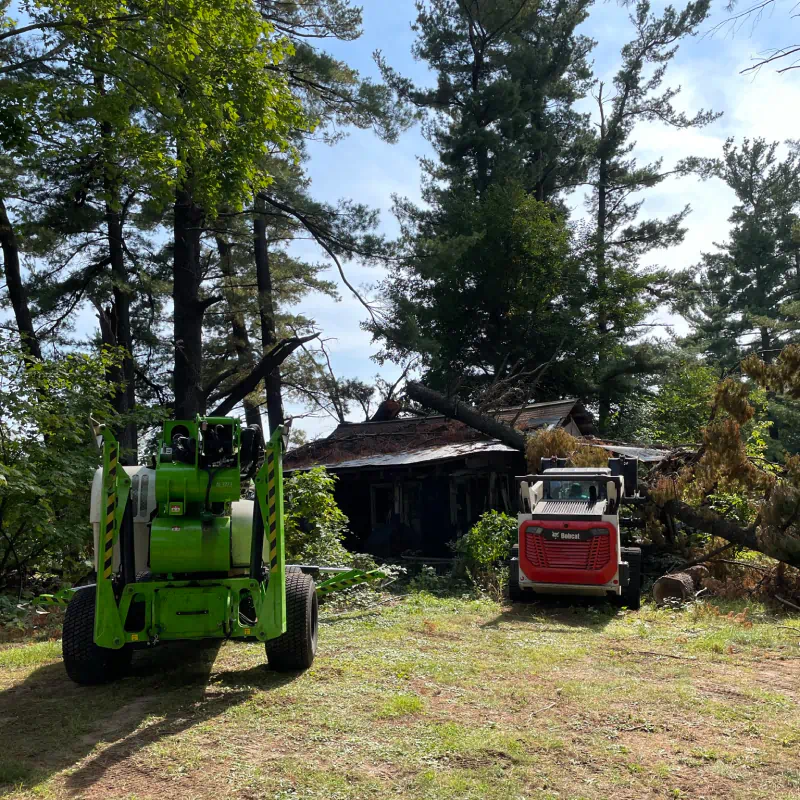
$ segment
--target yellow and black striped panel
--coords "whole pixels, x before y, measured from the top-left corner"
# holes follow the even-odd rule
[[[277,571],[278,564],[277,549],[277,513],[276,490],[276,477],[275,458],[274,451],[270,448],[267,452],[267,497],[268,519],[269,559],[271,573]]]
[[[363,583],[367,583],[367,579],[363,576],[355,576],[347,578],[338,579],[317,587],[317,592],[320,594],[324,594],[336,591]]]
[[[105,579],[110,579],[113,571],[113,544],[117,495],[116,481],[118,453],[116,444],[109,447],[109,478],[107,490],[106,517],[104,548],[104,557],[103,574]]]

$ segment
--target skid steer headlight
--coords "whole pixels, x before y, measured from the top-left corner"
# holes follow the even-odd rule
[[[590,533],[595,536],[602,535],[608,535],[609,531],[605,528],[590,528]]]
[[[542,533],[544,528],[540,527],[536,526],[537,527],[528,527],[526,530],[527,533],[533,535],[537,535]]]

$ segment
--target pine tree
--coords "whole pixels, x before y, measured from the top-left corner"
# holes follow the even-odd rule
[[[777,155],[779,143],[745,139],[739,147],[730,139],[725,144],[722,158],[705,163],[707,174],[722,179],[735,193],[737,202],[729,218],[731,228],[728,240],[716,246],[716,252],[704,253],[700,264],[680,277],[679,309],[684,313],[693,330],[686,343],[729,368],[734,368],[745,354],[754,352],[769,363],[786,342],[798,332],[797,298],[800,291],[800,147],[794,142],[788,143],[788,153],[782,161]]]
[[[433,0],[417,3],[415,58],[425,61],[438,75],[436,88],[418,88],[379,58],[385,80],[403,99],[426,114],[426,133],[436,149],[439,163],[423,162],[428,193],[435,196],[434,181],[455,187],[467,182],[479,197],[491,184],[516,179],[537,200],[547,200],[582,175],[587,135],[586,119],[572,108],[588,89],[590,74],[587,57],[595,42],[574,32],[587,16],[590,0],[494,0]]]
[[[594,93],[597,106],[597,133],[591,153],[588,208],[592,220],[584,252],[587,290],[586,301],[594,326],[586,343],[596,352],[595,378],[601,432],[607,432],[612,423],[612,409],[638,388],[639,376],[656,373],[665,366],[656,343],[641,341],[644,320],[666,294],[667,272],[641,265],[643,256],[655,249],[678,245],[686,234],[683,224],[690,210],[689,206],[663,220],[640,218],[644,198],[631,196],[659,185],[670,175],[689,170],[688,163],[666,171],[661,160],[641,166],[632,155],[636,125],[645,122],[658,122],[679,130],[706,125],[718,116],[704,110],[691,117],[674,109],[673,102],[680,89],[662,87],[667,66],[676,54],[679,40],[694,33],[708,13],[708,0],[689,3],[680,12],[669,6],[659,15],[652,14],[648,0],[641,0],[630,17],[636,36],[621,50],[621,65],[610,88],[599,82]]]
[[[383,285],[386,313],[368,327],[385,345],[380,357],[401,361],[420,353],[426,383],[440,390],[500,402],[528,398],[535,390],[555,394],[571,391],[580,370],[565,367],[568,358],[579,357],[575,338],[576,314],[570,299],[574,281],[564,214],[544,201],[558,201],[559,192],[585,177],[585,158],[590,138],[585,118],[572,107],[588,88],[589,70],[585,59],[593,43],[574,31],[586,16],[589,3],[579,0],[522,1],[435,0],[417,5],[415,56],[428,62],[439,75],[435,89],[420,89],[381,62],[385,80],[409,103],[425,112],[425,130],[436,150],[438,161],[423,160],[425,209],[399,199],[395,212],[401,222],[403,255]]]

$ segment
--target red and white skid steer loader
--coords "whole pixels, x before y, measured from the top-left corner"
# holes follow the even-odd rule
[[[619,509],[622,503],[636,496],[638,461],[634,459],[611,458],[608,467],[566,467],[564,459],[542,459],[540,475],[528,475],[516,478],[519,490],[518,543],[512,548],[510,568],[509,593],[512,602],[524,602],[542,594],[607,597],[630,609],[639,609],[641,582],[641,548],[621,546]]]

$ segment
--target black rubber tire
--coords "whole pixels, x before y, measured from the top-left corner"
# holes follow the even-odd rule
[[[130,665],[133,650],[127,647],[116,650],[97,646],[94,642],[94,627],[96,592],[95,586],[76,592],[67,606],[62,633],[62,654],[68,676],[77,683],[83,685],[94,685],[108,682],[122,676]]]
[[[509,598],[512,603],[523,603],[529,601],[531,592],[527,592],[521,589],[519,581],[519,544],[512,546],[511,553],[511,557],[509,561],[509,569],[508,592]]]
[[[302,570],[299,566],[295,565],[289,565],[285,567],[285,574],[295,574],[299,573],[302,574]]]
[[[269,666],[274,670],[281,672],[299,671],[309,668],[312,664],[316,653],[318,634],[318,603],[315,584],[313,578],[300,572],[289,572],[286,576],[286,632],[278,638],[266,641],[265,646]]]
[[[628,586],[623,589],[622,593],[618,599],[619,604],[626,607],[630,610],[639,610],[641,606],[641,549],[637,547],[626,548],[624,546],[621,550],[621,559],[629,564],[629,581]]]

